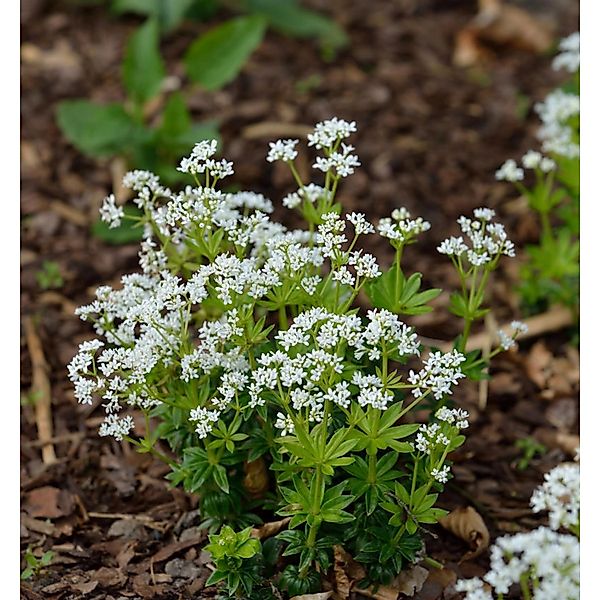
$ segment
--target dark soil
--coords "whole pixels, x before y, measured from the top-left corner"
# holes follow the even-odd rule
[[[103,101],[122,99],[118,68],[127,36],[138,23],[134,18],[111,18],[106,8],[76,2],[33,0],[22,5],[22,273],[21,304],[23,316],[31,317],[48,363],[57,464],[42,463],[34,407],[27,400],[33,370],[24,331],[21,344],[21,382],[24,398],[21,423],[22,549],[54,550],[53,565],[22,586],[23,597],[34,599],[209,598],[216,590],[203,588],[209,573],[194,498],[166,485],[164,466],[126,446],[96,436],[102,408],[76,405],[65,369],[81,340],[92,338],[92,330],[73,315],[74,306],[89,302],[96,285],[117,282],[121,274],[137,269],[137,245],[110,247],[89,233],[100,203],[118,178],[119,162],[91,160],[81,156],[61,135],[54,120],[58,101],[81,96]],[[513,46],[489,46],[489,60],[467,70],[453,65],[455,36],[477,12],[476,3],[465,0],[331,1],[313,0],[310,5],[335,17],[349,34],[351,44],[329,63],[323,59],[316,44],[270,32],[236,81],[215,94],[193,89],[188,96],[196,120],[219,119],[225,156],[235,162],[235,183],[278,200],[293,187],[287,174],[265,162],[267,142],[280,136],[277,132],[261,134],[253,126],[265,122],[309,125],[334,115],[358,121],[359,131],[353,140],[363,165],[345,184],[340,194],[347,210],[361,210],[373,221],[401,205],[432,222],[432,231],[407,253],[410,267],[423,272],[427,283],[450,290],[455,283],[448,265],[436,259],[435,246],[455,229],[455,218],[479,206],[495,207],[519,249],[537,237],[537,226],[510,187],[494,182],[494,170],[507,158],[534,147],[538,123],[532,106],[561,82],[561,75],[551,70],[549,57],[532,54]],[[473,424],[464,447],[455,454],[454,480],[440,502],[447,509],[471,505],[479,511],[492,536],[533,528],[544,520],[528,510],[528,498],[550,468],[572,457],[578,430],[578,352],[570,342],[573,332],[564,331],[533,340],[495,360],[489,388],[463,384],[455,400],[470,411]],[[427,554],[447,566],[444,576],[432,575],[416,598],[431,600],[449,597],[450,570],[467,577],[484,573],[487,554],[458,564],[469,546],[438,526],[427,540]],[[499,322],[521,316],[514,291],[519,261],[507,261],[495,279],[489,302]],[[198,33],[217,22],[186,25],[162,43],[171,74],[182,75],[177,58]],[[556,38],[578,29],[578,4],[555,1],[542,16],[554,24]],[[425,336],[449,340],[457,326],[442,310],[412,321]],[[57,290],[42,290],[35,276],[46,259],[59,263],[64,284]],[[514,442],[530,436],[546,445],[547,451],[519,470],[521,451]],[[481,395],[488,400],[486,409],[478,407]]]

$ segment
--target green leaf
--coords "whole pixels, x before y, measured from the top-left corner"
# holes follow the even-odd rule
[[[248,0],[248,7],[250,11],[263,15],[272,27],[284,34],[302,38],[318,38],[324,44],[335,49],[346,45],[348,41],[346,33],[335,21],[316,12],[300,6],[296,0]]]
[[[198,39],[189,47],[184,60],[188,76],[208,90],[218,89],[235,78],[245,63],[248,57],[261,42],[265,31],[265,20],[260,15],[233,19],[207,33]]]
[[[165,67],[159,49],[159,28],[157,19],[149,18],[147,22],[135,31],[129,38],[122,67],[123,83],[129,95],[136,102],[142,104],[158,94],[165,75]]]
[[[221,465],[215,465],[213,472],[213,477],[215,481],[221,490],[228,494],[229,491],[229,484],[225,467]]]
[[[130,145],[138,126],[120,104],[115,103],[104,105],[97,104],[86,100],[69,100],[59,103],[57,111],[57,122],[65,137],[81,152],[92,157],[113,155],[124,151]]]
[[[101,220],[96,221],[91,228],[91,233],[96,237],[111,245],[121,245],[140,241],[143,236],[143,228],[127,219],[124,219],[119,227],[111,229],[106,223]],[[131,216],[138,217],[143,213],[135,205],[127,204],[123,206],[125,216]]]
[[[158,21],[162,30],[166,32],[170,31],[177,27],[197,0],[114,0],[111,7],[114,12],[119,14],[129,12],[148,16],[149,17],[155,17]]]

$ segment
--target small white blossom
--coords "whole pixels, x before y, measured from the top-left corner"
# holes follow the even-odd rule
[[[517,164],[513,159],[508,159],[496,172],[495,176],[497,180],[503,180],[511,182],[521,181],[524,177],[524,171]]]
[[[274,162],[280,160],[286,162],[292,161],[297,157],[298,153],[295,147],[300,140],[294,139],[281,140],[281,139],[274,142],[269,143],[270,148],[267,157],[267,162]]]
[[[120,227],[123,217],[125,216],[123,207],[116,205],[116,199],[113,193],[105,198],[100,209],[100,214],[103,221],[108,223],[110,229]]]

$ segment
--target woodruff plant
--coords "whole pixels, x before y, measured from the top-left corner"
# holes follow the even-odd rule
[[[532,309],[545,309],[548,304],[559,303],[575,308],[579,305],[579,173],[580,166],[579,147],[579,33],[576,32],[560,42],[561,53],[553,60],[554,69],[567,69],[572,75],[571,80],[565,86],[550,93],[543,102],[537,104],[535,108],[542,121],[538,136],[542,142],[542,150],[547,156],[536,150],[529,150],[522,158],[520,167],[514,159],[507,160],[496,173],[496,179],[512,182],[527,201],[530,208],[539,215],[541,230],[538,244],[526,246],[527,260],[521,271],[522,284],[520,290],[524,303]],[[526,171],[532,172],[532,176],[526,177]]]
[[[462,377],[480,378],[487,364],[478,352],[463,353],[473,321],[482,317],[486,283],[503,255],[514,256],[514,249],[491,209],[477,209],[472,217],[459,219],[464,236],[443,241],[438,251],[450,257],[460,276],[461,288],[453,297],[452,310],[464,318],[464,330],[450,352],[430,351],[419,366],[424,349],[414,330],[398,317],[431,311],[428,304],[441,290],[421,290],[421,274],[405,275],[401,263],[405,247],[431,226],[400,208],[375,227],[360,213],[344,214],[336,198],[339,182],[361,164],[346,140],[356,129],[355,123],[335,118],[318,124],[307,140],[319,153],[313,166],[323,175],[322,186],[303,182],[295,166],[298,139],[272,142],[266,160],[286,162],[299,189],[285,197],[282,204],[301,213],[309,227],[305,230],[290,230],[269,218],[274,206],[265,196],[250,192],[227,194],[216,189],[220,180],[234,172],[230,161],[215,159],[216,142],[200,142],[178,168],[196,182],[177,194],[162,186],[154,174],[135,170],[123,182],[138,193],[135,202],[144,214],[136,220],[144,233],[140,254],[142,272],[123,276],[121,289],[99,287],[94,302],[77,310],[82,319],[92,321],[100,339],[83,343],[68,369],[79,402],[90,404],[100,396],[107,414],[99,433],[135,444],[140,452],[149,452],[171,465],[170,481],[199,496],[204,525],[216,532],[223,524],[236,529],[222,531],[226,554],[213,551],[220,537],[210,539],[220,581],[229,582],[229,592],[249,597],[260,561],[245,534],[234,534],[274,514],[289,518],[286,529],[262,546],[283,559],[277,584],[292,596],[319,589],[321,576],[331,567],[333,544],[342,544],[367,570],[364,584],[389,582],[402,568],[422,554],[421,529],[446,513],[434,504],[450,476],[449,454],[463,443],[468,413],[446,403]],[[383,271],[375,257],[359,248],[363,236],[377,234],[389,240],[394,250],[394,263]],[[127,217],[112,195],[103,202],[102,218],[113,227]],[[432,411],[428,424],[405,423],[402,419],[419,407]],[[510,347],[522,326],[516,322],[513,334],[502,334],[500,350]],[[364,310],[357,297],[364,289],[374,308]],[[127,412],[129,406],[144,417],[144,425]],[[168,456],[157,447],[164,439],[173,453]],[[243,567],[246,552],[254,563]]]

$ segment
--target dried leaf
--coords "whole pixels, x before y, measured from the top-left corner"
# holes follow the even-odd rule
[[[257,528],[253,528],[251,532],[251,536],[260,540],[265,539],[272,536],[277,534],[288,524],[292,517],[287,517],[283,519],[278,521],[265,523]]]
[[[482,518],[474,508],[470,507],[460,507],[454,510],[449,514],[439,520],[440,525],[458,537],[469,543],[472,551],[465,554],[462,558],[460,562],[478,556],[489,545],[490,537],[489,532]]]
[[[72,514],[74,507],[74,503],[72,495],[66,490],[62,490],[51,486],[45,486],[33,490],[28,493],[24,506],[29,515],[33,517],[58,518]]]
[[[78,591],[82,595],[86,595],[94,591],[97,586],[99,582],[92,579],[91,581],[79,583],[71,584],[71,588]]]
[[[333,595],[333,591],[328,591],[326,592],[322,592],[311,594],[305,594],[292,597],[290,600],[328,600]]]
[[[410,597],[421,590],[429,575],[429,571],[423,567],[416,565],[411,568],[403,571],[397,576],[391,586],[400,593]]]
[[[335,585],[337,596],[343,600],[348,600],[352,586],[352,583],[346,571],[346,566],[353,558],[339,545],[334,545],[334,573]]]
[[[245,490],[253,497],[261,497],[269,488],[269,478],[266,465],[262,457],[256,460],[243,463],[245,475],[243,483]]]
[[[545,389],[553,357],[552,353],[548,350],[544,342],[540,341],[535,344],[531,349],[525,361],[525,369],[528,376],[540,389]]]

